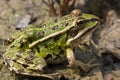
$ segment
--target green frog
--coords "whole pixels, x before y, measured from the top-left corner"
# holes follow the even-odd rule
[[[6,51],[3,55],[5,63],[11,71],[13,71],[16,73],[26,75],[36,76],[40,76],[45,73],[44,70],[45,67],[49,64],[59,64],[65,61],[68,61],[68,65],[72,68],[76,68],[77,66],[84,66],[82,65],[86,66],[81,68],[86,71],[86,67],[91,66],[87,64],[86,64],[81,61],[79,61],[79,65],[78,64],[76,59],[75,58],[74,54],[73,49],[75,46],[79,46],[79,43],[97,27],[100,21],[98,17],[94,15],[90,14],[86,14],[79,10],[73,10],[70,14],[62,17],[41,25],[31,25],[23,30],[24,31],[19,31],[13,36],[13,40],[9,46],[7,47]]]

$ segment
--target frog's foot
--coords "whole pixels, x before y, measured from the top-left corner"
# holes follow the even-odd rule
[[[67,50],[67,58],[69,63],[69,67],[70,67],[76,71],[79,72],[79,68],[80,68],[85,72],[87,72],[93,68],[101,65],[102,64],[92,64],[92,61],[93,63],[95,59],[93,59],[88,63],[87,64],[79,60],[75,60],[75,57],[73,52],[69,47]]]
[[[79,60],[80,61],[77,60],[76,62],[79,67],[85,72],[87,72],[91,70],[92,68],[102,65],[98,63],[99,64],[95,63],[97,64],[92,64],[92,61],[93,63],[95,59],[93,59],[88,63],[86,64]]]

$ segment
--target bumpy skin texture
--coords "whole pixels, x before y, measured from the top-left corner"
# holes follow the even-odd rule
[[[94,29],[95,29],[99,22],[99,18],[93,15],[87,14],[83,14],[78,10],[72,12],[72,13],[61,18],[39,26],[30,25],[30,27],[27,27],[24,31],[16,33],[18,35],[15,35],[13,42],[7,47],[6,52],[3,56],[6,63],[11,71],[14,71],[19,74],[29,75],[36,76],[41,76],[43,72],[44,74],[43,68],[49,64],[58,64],[62,62],[67,59],[68,59],[69,63],[71,66],[74,65],[75,61],[72,49],[73,49],[74,45],[73,43],[75,43],[78,38],[88,35],[85,33],[89,33],[88,34]]]

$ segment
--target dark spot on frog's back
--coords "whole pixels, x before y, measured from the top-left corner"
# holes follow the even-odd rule
[[[25,73],[24,69],[19,69],[18,72],[21,73]]]
[[[52,30],[54,30],[58,29],[58,25],[56,25],[52,27]]]
[[[21,45],[24,43],[22,38],[19,42]]]
[[[32,60],[34,59],[30,57],[26,57],[28,58],[25,58],[25,62],[28,64],[33,64]]]
[[[20,54],[26,51],[23,49],[21,49],[17,52]]]
[[[43,28],[44,25],[38,25],[37,27],[39,28]]]
[[[20,47],[23,47],[23,42],[24,44],[23,39],[22,39],[18,42],[20,43]]]
[[[10,59],[5,59],[6,63],[9,64],[10,63]],[[9,66],[9,65],[8,64],[8,66]]]
[[[59,19],[55,19],[54,22],[57,23]]]
[[[45,58],[46,59],[50,59],[48,58],[52,59],[52,55],[48,54]]]
[[[19,61],[20,57],[17,56],[14,60],[13,58],[13,61],[17,62],[18,59]]]
[[[40,31],[38,34],[38,35],[40,38],[44,37],[44,31]]]
[[[36,52],[31,51],[27,53],[29,54],[29,56],[25,58],[25,62],[29,64],[33,64],[32,60],[34,59],[34,53]]]
[[[66,23],[63,25],[68,26],[69,23]]]
[[[36,51],[32,50],[27,53],[30,54],[32,56],[34,56],[35,52]]]
[[[46,48],[50,47],[46,44],[43,46]]]
[[[10,48],[14,48],[15,46],[16,45],[11,45]]]
[[[30,67],[28,65],[24,64],[21,65],[25,68]]]
[[[10,59],[5,59],[6,64],[7,62],[7,67],[10,67],[10,63],[11,63]]]

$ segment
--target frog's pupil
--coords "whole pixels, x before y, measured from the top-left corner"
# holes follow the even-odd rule
[[[86,22],[84,21],[81,21],[77,22],[77,24],[78,26]]]

